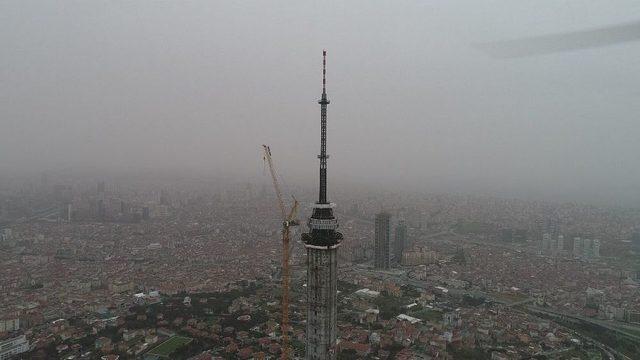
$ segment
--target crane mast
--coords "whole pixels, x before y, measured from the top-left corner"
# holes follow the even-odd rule
[[[264,153],[264,161],[268,164],[270,173],[276,194],[278,205],[281,213],[282,223],[282,244],[283,248],[282,255],[282,303],[281,307],[282,315],[282,322],[281,326],[282,336],[282,350],[281,359],[289,359],[290,350],[289,343],[289,299],[290,277],[289,261],[290,255],[290,227],[295,226],[299,224],[296,215],[298,204],[297,200],[293,197],[293,204],[288,214],[287,213],[281,190],[277,178],[277,174],[274,167],[270,148],[266,145],[262,145]]]

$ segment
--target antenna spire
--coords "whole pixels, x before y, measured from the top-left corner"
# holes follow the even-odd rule
[[[318,102],[321,106],[321,151],[318,157],[320,160],[320,180],[319,197],[318,204],[327,204],[327,160],[328,156],[326,153],[326,129],[327,115],[326,117],[327,105],[331,102],[327,99],[326,88],[326,50],[323,50],[323,89],[321,98]]]
[[[326,50],[323,50],[323,95],[327,94],[326,93]]]

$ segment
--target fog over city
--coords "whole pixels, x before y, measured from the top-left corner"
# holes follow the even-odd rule
[[[640,2],[628,0],[358,1],[49,1],[0,0],[0,360],[300,360],[523,360],[640,360],[640,77]]]
[[[329,181],[425,191],[475,193],[523,198],[557,199],[636,206],[640,200],[639,71],[640,42],[629,41],[525,57],[499,57],[486,50],[486,44],[637,22],[640,17],[638,1],[500,1],[372,1],[326,2],[192,1],[186,2],[4,1],[0,2],[0,109],[0,177],[8,178],[66,169],[79,172],[140,173],[159,171],[251,178],[263,175],[260,144],[270,144],[280,170],[292,182],[315,184],[317,169],[319,110],[317,102],[321,89],[321,49],[328,51],[327,88],[329,100]]]

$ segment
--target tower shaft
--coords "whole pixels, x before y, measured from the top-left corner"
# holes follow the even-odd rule
[[[306,360],[321,360],[336,359],[337,319],[337,257],[338,245],[330,247],[315,247],[308,244],[307,249],[307,313],[306,336]]]

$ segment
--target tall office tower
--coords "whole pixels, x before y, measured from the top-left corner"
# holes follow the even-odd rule
[[[557,253],[557,238],[551,238],[549,239],[550,245],[549,244],[550,249],[550,253],[554,255]]]
[[[592,256],[592,240],[590,239],[583,239],[583,257],[588,259],[589,258]]]
[[[149,220],[150,218],[150,208],[147,206],[146,206],[142,208],[142,219],[145,220]]]
[[[536,239],[540,244],[542,241],[542,236],[544,232],[545,226],[544,227],[545,222],[543,218],[537,218],[535,221],[535,227],[534,225]]]
[[[535,221],[538,234],[538,238],[540,242],[542,242],[542,238],[544,234],[549,234],[551,239],[555,240],[560,234],[560,219],[555,215],[551,215],[546,217],[537,219]]]
[[[332,212],[335,204],[327,202],[327,162],[328,156],[326,152],[326,110],[329,103],[326,92],[326,51],[323,51],[323,87],[321,99],[317,102],[321,105],[321,136],[319,180],[319,199],[314,205],[312,216],[308,219],[309,232],[301,235],[307,251],[307,286],[306,290],[307,302],[306,353],[306,359],[336,359],[337,315],[337,251],[342,239],[342,234],[337,231],[338,223]]]
[[[560,234],[560,220],[558,216],[557,215],[547,219],[546,227],[545,232],[549,233],[554,241]]]
[[[99,220],[104,220],[106,216],[106,208],[105,203],[103,199],[99,199],[97,203],[97,216]]]
[[[547,233],[543,233],[542,236],[541,249],[541,253],[546,253],[551,250],[551,234]]]
[[[564,251],[564,237],[563,235],[559,235],[557,238],[557,251],[560,252]]]
[[[592,256],[595,258],[599,258],[600,256],[600,241],[596,239],[595,238],[592,242]]]
[[[374,255],[374,267],[377,269],[390,269],[390,221],[391,215],[385,212],[381,212],[375,216],[375,232]]]
[[[404,220],[400,220],[395,229],[394,255],[394,260],[396,264],[400,264],[402,259],[402,255],[404,251],[406,245],[407,237],[407,227]]]
[[[583,252],[583,243],[581,238],[579,237],[574,237],[573,242],[573,253],[574,257],[581,257]]]

